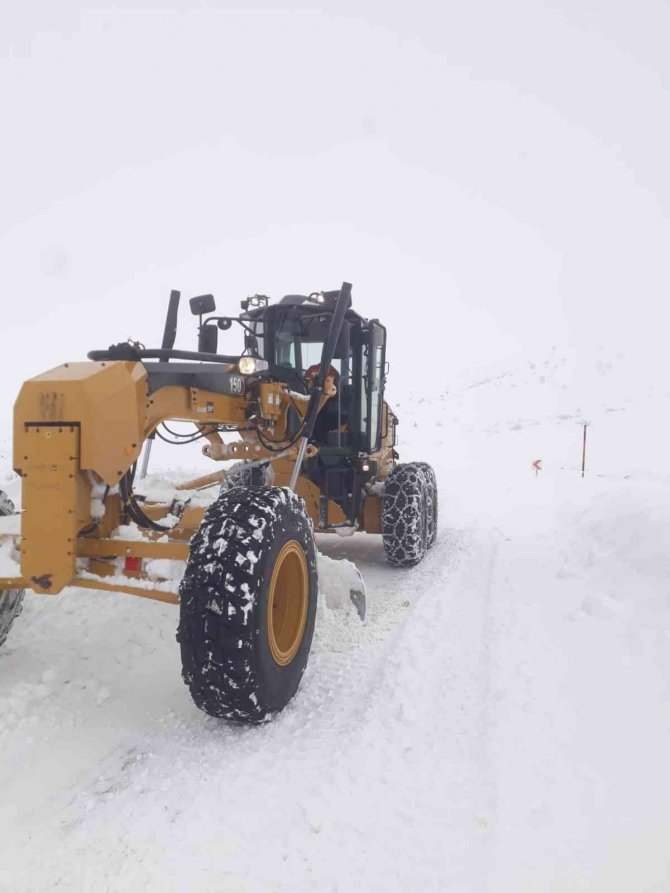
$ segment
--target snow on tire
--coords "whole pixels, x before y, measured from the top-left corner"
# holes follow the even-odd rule
[[[180,588],[181,603],[178,637],[181,648],[183,678],[196,705],[210,715],[245,722],[262,722],[281,710],[295,694],[306,666],[314,629],[317,601],[317,576],[316,553],[312,529],[302,500],[290,490],[276,487],[255,489],[236,487],[223,492],[208,509],[200,527],[191,541],[189,558]]]
[[[382,534],[385,553],[388,560],[394,565],[406,567],[415,565],[424,557],[427,547],[427,511],[426,480],[424,472],[418,463],[407,463],[397,465],[389,477],[384,488],[382,500]]]
[[[21,589],[0,591],[0,647],[4,643],[15,620],[21,612],[25,590]],[[3,491],[0,491],[0,515],[6,516],[14,514],[15,510],[13,503],[9,499]]]
[[[426,485],[426,512],[427,516],[426,527],[426,535],[427,549],[431,549],[435,543],[437,537],[438,521],[438,496],[436,476],[432,466],[424,462],[416,462],[415,465],[423,471]]]

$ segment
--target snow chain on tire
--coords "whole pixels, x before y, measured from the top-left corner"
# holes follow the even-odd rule
[[[25,590],[21,589],[0,591],[0,647],[4,643],[15,620],[21,612]],[[13,504],[2,490],[0,492],[0,515],[5,516],[15,514],[15,509]]]
[[[282,709],[296,692],[307,663],[314,627],[317,602],[317,576],[316,551],[311,524],[306,514],[304,502],[290,490],[276,487],[253,489],[235,487],[223,492],[207,511],[201,525],[191,541],[189,558],[180,588],[181,603],[178,637],[181,648],[183,678],[196,705],[210,715],[246,722],[261,722]]]
[[[436,476],[432,466],[424,462],[417,462],[416,465],[423,471],[426,485],[426,508],[427,518],[426,533],[427,549],[431,549],[435,543],[437,537],[438,521],[438,496]]]
[[[417,462],[396,465],[385,485],[382,498],[382,533],[385,555],[393,565],[407,567],[415,565],[424,557],[427,547],[427,492],[425,473]]]
[[[250,466],[247,462],[241,461],[231,466],[227,471],[227,476],[219,491],[224,492],[238,486],[249,488],[266,486],[268,482],[268,465],[256,465]]]

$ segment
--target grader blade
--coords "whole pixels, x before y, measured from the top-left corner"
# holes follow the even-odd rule
[[[319,566],[319,583],[320,593],[324,597],[327,608],[333,610],[345,610],[352,604],[361,621],[365,621],[367,600],[365,584],[359,570],[355,564],[347,559],[333,559],[319,552],[318,562]]]
[[[365,621],[366,611],[366,594],[365,585],[359,570],[354,566],[356,575],[358,578],[358,582],[349,590],[349,597],[355,608],[361,621]]]

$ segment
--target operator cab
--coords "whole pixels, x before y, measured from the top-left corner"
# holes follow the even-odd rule
[[[321,447],[329,446],[357,453],[372,453],[380,447],[381,436],[385,359],[386,329],[376,320],[368,321],[349,308],[346,314],[331,365],[331,372],[337,392],[326,404],[318,416],[313,438]],[[308,395],[312,379],[319,367],[332,316],[328,303],[316,306],[309,297],[290,295],[277,304],[250,311],[247,316],[259,356],[268,362],[270,373],[299,395]],[[334,299],[338,293],[326,293],[324,297]]]
[[[383,438],[386,329],[376,320],[366,320],[350,308],[346,313],[331,365],[331,375],[337,390],[317,416],[312,438],[319,448],[317,455],[305,463],[306,474],[321,490],[323,496],[336,502],[351,522],[357,518],[363,483],[370,478],[368,457],[379,449]],[[313,296],[290,295],[273,305],[254,308],[252,303],[240,320],[248,325],[248,347],[268,363],[269,373],[284,383],[298,396],[309,394],[311,380],[318,370],[333,314],[333,306],[339,292],[326,292],[316,296],[323,299],[317,303]]]

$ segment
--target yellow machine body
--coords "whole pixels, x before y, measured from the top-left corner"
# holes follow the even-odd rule
[[[275,486],[288,486],[298,453],[288,439],[288,413],[291,406],[304,415],[308,401],[295,401],[284,383],[262,381],[251,393],[223,394],[175,383],[150,392],[146,367],[139,361],[116,361],[67,363],[25,382],[16,401],[14,420],[14,468],[22,479],[22,508],[20,528],[3,534],[13,536],[20,559],[20,577],[0,577],[0,589],[29,588],[40,594],[56,594],[69,585],[120,591],[171,602],[178,601],[174,592],[143,577],[142,560],[149,558],[187,559],[189,540],[201,522],[205,509],[185,507],[178,524],[166,533],[147,531],[141,540],[118,538],[122,506],[118,485],[140,456],[145,441],[161,422],[169,420],[194,421],[209,442],[208,453],[213,459],[262,459],[272,464]],[[382,481],[393,467],[393,415],[385,404],[383,412],[385,435],[375,458]],[[318,487],[301,473],[295,489],[304,500],[315,528],[319,530],[321,494]],[[363,501],[357,529],[374,533],[380,532],[381,499],[370,492]],[[270,451],[246,423],[251,411],[262,418],[267,437],[277,446]],[[157,522],[169,513],[170,505],[143,503],[145,515]],[[93,493],[101,487],[109,487],[102,517],[94,517]],[[240,441],[225,445],[215,427],[223,425],[240,433]],[[225,471],[183,485],[194,489],[223,480]],[[332,524],[345,520],[341,508],[330,500],[327,511]],[[118,558],[136,561],[118,583]],[[321,397],[322,405],[333,395],[333,388]],[[318,449],[310,444],[311,456]],[[86,564],[86,572],[77,569]]]

